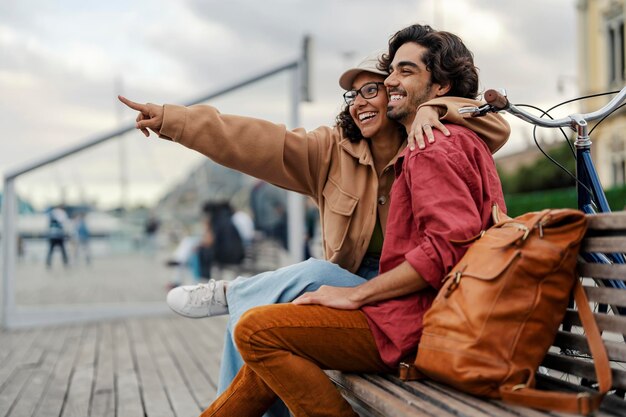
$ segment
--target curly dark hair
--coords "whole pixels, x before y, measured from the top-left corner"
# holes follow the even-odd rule
[[[350,114],[348,105],[344,104],[341,112],[337,115],[336,120],[336,126],[342,130],[344,137],[348,138],[349,141],[353,143],[357,143],[364,139],[369,141],[369,139],[364,137]],[[402,139],[406,139],[407,133],[403,125],[398,124],[398,130],[400,131]]]
[[[382,55],[378,66],[381,70],[388,71],[398,49],[404,44],[410,42],[416,43],[427,49],[422,59],[427,69],[431,74],[431,81],[442,86],[449,85],[450,89],[445,95],[462,97],[474,99],[478,94],[478,70],[474,64],[473,55],[458,36],[448,32],[434,30],[431,26],[415,24],[398,31],[390,38],[388,53]]]
[[[343,131],[344,137],[348,138],[350,142],[357,143],[364,139],[363,135],[350,114],[348,105],[344,104],[343,108],[336,118],[336,125]]]

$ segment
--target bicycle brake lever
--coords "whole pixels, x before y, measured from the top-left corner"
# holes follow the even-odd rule
[[[471,106],[467,107],[463,107],[458,110],[459,113],[462,114],[467,114],[469,113],[473,115],[475,113],[479,110],[479,107],[475,106]]]
[[[485,104],[479,107],[475,106],[463,107],[458,110],[460,114],[470,114],[471,117],[480,117],[485,115],[490,112],[494,112],[494,107],[489,104]]]

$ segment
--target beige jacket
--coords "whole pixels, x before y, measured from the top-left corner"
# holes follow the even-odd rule
[[[200,105],[187,107],[166,104],[160,136],[202,153],[217,163],[313,198],[319,206],[324,250],[327,259],[353,272],[357,270],[367,250],[375,225],[377,208],[384,233],[388,214],[390,189],[394,178],[393,165],[405,145],[403,145],[378,178],[372,156],[367,142],[351,143],[339,129],[322,126],[309,132],[302,129],[288,130],[284,126],[252,118],[221,114],[212,106]],[[448,110],[443,119],[470,128],[483,138],[493,153],[507,141],[510,130],[507,123],[499,114],[478,118],[463,118],[457,112],[458,107],[478,104],[472,100],[453,98],[439,98],[428,103]]]

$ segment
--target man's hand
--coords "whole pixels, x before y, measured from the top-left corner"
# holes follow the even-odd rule
[[[140,111],[136,119],[136,128],[142,131],[142,132],[147,138],[149,135],[149,129],[158,135],[162,126],[163,120],[163,106],[149,103],[145,104],[136,103],[118,94],[118,99],[133,110]]]
[[[450,134],[445,125],[441,123],[439,114],[435,106],[422,106],[417,111],[414,121],[408,134],[407,141],[408,146],[411,151],[415,149],[415,142],[417,142],[419,149],[424,149],[425,145],[424,134],[430,144],[435,141],[432,129],[435,128],[441,131],[444,135],[449,136]]]
[[[315,304],[343,310],[355,310],[361,307],[362,304],[353,299],[355,294],[355,288],[351,287],[338,287],[323,285],[316,291],[312,292],[308,292],[295,299],[292,303],[301,305],[310,304]]]

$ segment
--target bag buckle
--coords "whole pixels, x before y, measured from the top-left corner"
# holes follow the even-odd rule
[[[589,400],[591,397],[590,393],[586,392],[581,392],[576,395],[577,402],[578,412],[583,415],[587,415],[590,413],[589,406]]]
[[[520,231],[524,232],[523,236],[519,239],[517,240],[525,241],[528,237],[531,231],[531,229],[529,228],[524,224],[516,222],[507,222],[509,223],[505,223],[502,227],[513,227],[519,230]]]
[[[454,277],[452,281],[445,294],[445,298],[448,298],[454,290],[455,291],[458,287],[462,276],[463,270],[459,270],[454,273]]]

